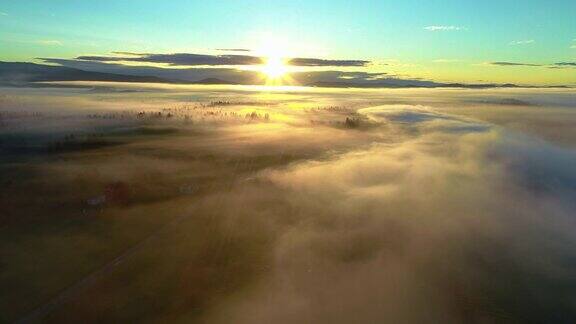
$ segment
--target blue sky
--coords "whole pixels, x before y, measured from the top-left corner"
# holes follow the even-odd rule
[[[542,64],[576,61],[576,0],[542,1],[484,1],[480,2],[448,0],[406,1],[342,1],[338,0],[294,1],[229,0],[225,1],[140,1],[131,0],[117,1],[103,0],[97,1],[45,0],[9,1],[1,0],[0,5],[0,60],[29,61],[37,57],[73,57],[85,54],[105,54],[115,51],[127,51],[161,53],[187,52],[194,53],[219,48],[254,48],[267,39],[281,39],[292,55],[329,58],[366,59],[381,62],[399,62],[395,68],[413,76],[431,77],[437,74],[439,78],[454,79],[461,72],[463,79],[470,79],[472,75],[480,73],[479,65],[486,62],[512,62]],[[566,69],[541,69],[544,80],[576,81]],[[534,69],[517,67],[515,75],[529,74],[535,80]],[[483,67],[487,76],[493,75],[496,80],[500,72],[492,67]]]

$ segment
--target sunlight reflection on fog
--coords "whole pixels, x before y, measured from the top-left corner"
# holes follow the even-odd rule
[[[576,174],[575,94],[569,90],[543,89],[486,90],[424,89],[380,90],[132,85],[81,83],[89,89],[4,89],[0,102],[4,156],[3,172],[8,188],[2,202],[7,211],[1,252],[11,259],[0,273],[2,280],[15,283],[0,296],[14,305],[10,319],[18,318],[139,241],[155,232],[149,243],[129,254],[109,275],[61,303],[48,318],[49,323],[84,319],[227,323],[233,318],[236,323],[466,322],[475,321],[564,321],[575,314],[568,289],[575,284],[570,270],[575,256]],[[177,215],[185,217],[175,226],[159,231]],[[21,290],[34,297],[28,306],[18,294]],[[42,228],[32,227],[47,220],[60,225]],[[41,285],[34,278],[52,278]]]

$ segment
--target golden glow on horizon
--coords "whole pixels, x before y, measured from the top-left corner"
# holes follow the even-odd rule
[[[288,49],[286,46],[277,39],[271,38],[261,43],[261,44],[256,52],[257,55],[263,57],[262,65],[257,67],[257,69],[261,74],[264,80],[264,84],[268,86],[277,86],[292,85],[293,81],[289,75],[290,68],[287,57]]]

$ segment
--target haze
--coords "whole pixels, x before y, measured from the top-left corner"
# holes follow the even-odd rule
[[[0,3],[0,232],[0,323],[496,323],[573,323],[576,316],[576,136],[575,45],[574,2],[565,1],[486,2],[479,4],[448,1],[385,2],[295,1],[285,4],[256,1],[215,3],[132,1],[113,2],[37,1]]]

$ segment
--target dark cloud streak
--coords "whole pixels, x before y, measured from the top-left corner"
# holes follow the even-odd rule
[[[549,68],[560,69],[565,69],[576,68],[576,62],[557,62],[559,63],[555,63]]]
[[[101,72],[142,76],[155,76],[170,79],[188,81],[196,81],[207,78],[216,78],[240,84],[258,84],[258,72],[240,70],[233,68],[224,67],[220,68],[207,68],[203,67],[185,68],[166,68],[151,66],[132,66],[122,64],[116,61],[106,62],[95,60],[83,60],[48,58],[39,58],[46,63],[55,64],[87,71]],[[377,73],[329,70],[330,71],[316,71],[292,73],[293,78],[300,84],[312,84],[318,82],[332,82],[345,81],[365,83],[368,82],[376,82],[388,74],[384,73]]]
[[[219,55],[197,54],[185,53],[163,54],[159,54],[119,52],[115,52],[115,54],[120,54],[125,56],[80,56],[75,59],[87,61],[114,62],[128,61],[131,62],[142,62],[168,64],[172,66],[191,66],[206,65],[211,66],[226,65],[230,66],[243,65],[258,65],[263,63],[264,58],[256,56],[246,55]],[[293,58],[289,60],[291,65],[312,67],[319,66],[328,66],[359,67],[366,66],[371,61],[361,60],[333,60],[314,58]],[[218,49],[221,50],[231,50],[238,51],[243,49]]]
[[[214,50],[221,51],[239,52],[248,52],[252,51],[250,49],[238,48],[218,48]]]
[[[491,62],[488,64],[492,65],[501,66],[522,66],[535,67],[539,67],[543,65],[526,63],[508,62]]]

